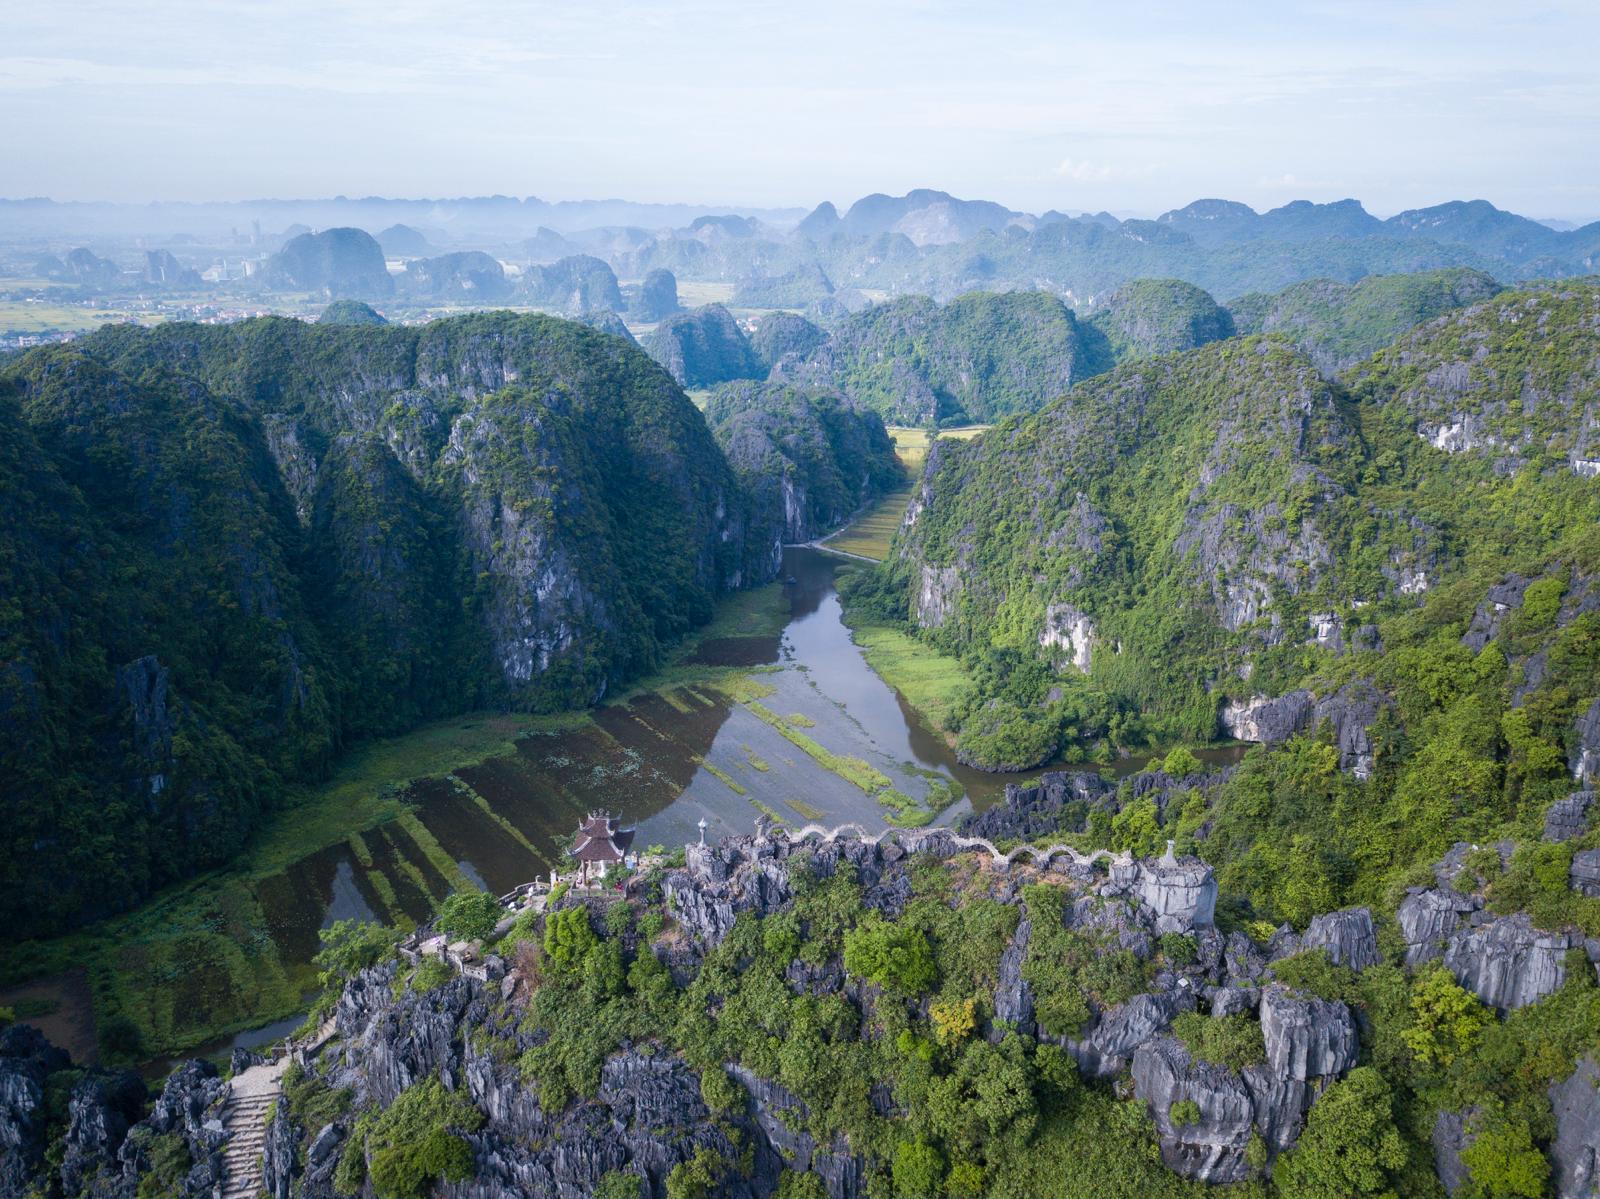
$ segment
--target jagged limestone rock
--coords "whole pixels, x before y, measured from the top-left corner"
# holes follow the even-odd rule
[[[1438,1113],[1430,1138],[1434,1157],[1435,1171],[1448,1194],[1454,1196],[1472,1180],[1470,1174],[1460,1155],[1472,1142],[1473,1138],[1468,1127],[1476,1112],[1475,1108],[1463,1112],[1442,1111]]]
[[[1359,907],[1320,915],[1313,918],[1302,940],[1303,949],[1323,949],[1334,963],[1358,970],[1381,963],[1370,908]]]
[[[1600,897],[1600,848],[1576,852],[1573,857],[1569,873],[1570,886],[1587,897]]]
[[[1392,701],[1367,680],[1358,678],[1332,694],[1318,699],[1313,708],[1310,722],[1313,728],[1327,723],[1333,735],[1334,744],[1338,751],[1340,768],[1363,780],[1370,776],[1375,764],[1375,748],[1372,738],[1372,729],[1382,711],[1393,706]]]
[[[1217,883],[1212,869],[1197,857],[1174,858],[1169,847],[1167,855],[1158,861],[1143,861],[1139,864],[1137,891],[1140,901],[1156,914],[1156,932],[1187,932],[1196,927],[1208,926],[1213,923],[1217,893]]]
[[[1449,940],[1443,959],[1462,987],[1474,992],[1484,1003],[1503,1013],[1529,1004],[1558,989],[1565,979],[1565,955],[1569,949],[1582,945],[1582,939],[1574,934],[1545,932],[1534,928],[1526,913],[1518,913],[1457,931]]]
[[[1342,1075],[1355,1065],[1359,1046],[1355,1025],[1347,1006],[1340,1002],[1297,996],[1281,985],[1272,985],[1263,990],[1260,1004],[1261,1024],[1269,1065],[1277,1076],[1304,1080]]]
[[[1132,1068],[1135,1095],[1150,1106],[1160,1141],[1162,1157],[1167,1166],[1184,1176],[1218,1184],[1241,1181],[1252,1174],[1245,1155],[1256,1114],[1250,1093],[1237,1073],[1220,1065],[1195,1061],[1182,1043],[1171,1037],[1158,1037],[1140,1046],[1134,1056]],[[1185,1099],[1199,1107],[1200,1119],[1190,1124],[1175,1124],[1171,1115],[1172,1107]]]
[[[1573,778],[1581,783],[1600,773],[1600,699],[1596,699],[1574,722],[1572,747],[1569,754],[1569,765]]]
[[[1591,1199],[1600,1194],[1600,1064],[1593,1055],[1581,1059],[1573,1073],[1566,1079],[1549,1087],[1548,1092],[1555,1119],[1555,1137],[1549,1148],[1554,1183],[1558,1199]]]
[[[1231,701],[1222,708],[1220,716],[1221,725],[1228,736],[1238,740],[1270,744],[1281,743],[1305,729],[1311,719],[1314,705],[1311,692],[1301,690],[1276,698],[1260,696],[1244,701]]]
[[[1567,841],[1584,835],[1590,827],[1595,799],[1595,791],[1577,791],[1552,804],[1546,813],[1544,828],[1544,839],[1553,842]]]
[[[1449,940],[1459,927],[1464,916],[1476,910],[1480,905],[1476,900],[1445,888],[1430,888],[1411,890],[1397,908],[1396,918],[1406,947],[1405,962],[1409,968],[1442,956]]]

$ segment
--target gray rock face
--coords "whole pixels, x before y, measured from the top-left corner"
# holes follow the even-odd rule
[[[1588,897],[1600,897],[1600,849],[1590,849],[1574,854],[1569,874],[1570,884],[1573,889]]]
[[[1310,691],[1296,691],[1277,698],[1257,697],[1243,701],[1231,701],[1221,709],[1220,724],[1227,735],[1238,740],[1270,744],[1281,743],[1307,728],[1313,713],[1313,699]]]
[[[1357,971],[1381,962],[1377,946],[1376,935],[1370,909],[1359,907],[1317,916],[1313,919],[1302,940],[1303,949],[1323,949],[1335,964],[1345,965]]]
[[[1138,1049],[1169,1028],[1173,1019],[1186,1007],[1192,1009],[1194,1001],[1169,994],[1142,994],[1112,1009],[1099,1019],[1089,1037],[1067,1045],[1081,1068],[1088,1075],[1106,1078],[1115,1076],[1128,1067],[1130,1060]]]
[[[1218,1184],[1242,1181],[1252,1174],[1245,1155],[1256,1114],[1252,1098],[1240,1075],[1224,1067],[1193,1060],[1188,1050],[1173,1037],[1159,1037],[1139,1046],[1131,1065],[1135,1095],[1149,1105],[1156,1124],[1164,1164],[1187,1177]],[[1200,1109],[1199,1121],[1179,1125],[1171,1118],[1172,1107],[1187,1099]]]
[[[1269,1066],[1275,1076],[1303,1080],[1344,1074],[1357,1063],[1358,1041],[1355,1025],[1347,1006],[1339,1002],[1295,996],[1285,987],[1274,985],[1263,990],[1260,1004],[1261,1022]]]
[[[995,1023],[1007,1023],[1027,1036],[1034,1032],[1034,1006],[1030,987],[1022,977],[1021,969],[1031,937],[1031,920],[1025,916],[1020,920],[1010,943],[1001,956],[993,1004]]]
[[[1007,784],[1004,802],[980,812],[968,813],[961,821],[960,828],[965,835],[984,837],[991,840],[1016,839],[1030,840],[1058,832],[1082,831],[1087,811],[1094,808],[1115,810],[1116,788],[1097,772],[1047,772],[1029,785]]]
[[[1565,979],[1565,956],[1569,949],[1582,944],[1581,938],[1565,933],[1549,933],[1533,928],[1527,914],[1519,913],[1456,932],[1449,940],[1444,956],[1445,964],[1463,987],[1474,992],[1486,1004],[1503,1013],[1530,1004],[1559,988]]]
[[[1445,888],[1435,889],[1412,890],[1398,907],[1396,918],[1406,945],[1405,964],[1411,968],[1441,956],[1449,939],[1459,928],[1464,916],[1476,910],[1479,905],[1476,900]]]
[[[1239,1073],[1219,1065],[1195,1060],[1185,1046],[1172,1037],[1157,1037],[1140,1046],[1133,1057],[1132,1072],[1135,1095],[1149,1104],[1156,1124],[1164,1163],[1188,1177],[1218,1184],[1241,1181],[1254,1174],[1245,1157],[1253,1133],[1260,1133],[1270,1161],[1296,1142],[1314,1091],[1304,1080],[1279,1075],[1269,1066],[1252,1066]],[[1201,1117],[1192,1123],[1178,1124],[1172,1119],[1171,1108],[1185,1099],[1196,1103]]]
[[[1600,1066],[1592,1055],[1579,1061],[1573,1074],[1567,1080],[1551,1085],[1548,1092],[1555,1118],[1556,1134],[1549,1150],[1552,1167],[1552,1178],[1558,1199],[1591,1199],[1600,1194],[1600,1089]]]
[[[1552,804],[1545,814],[1544,839],[1555,843],[1570,840],[1585,834],[1590,827],[1596,792],[1586,790],[1572,793],[1565,798]]]
[[[1461,640],[1463,644],[1475,653],[1479,652],[1499,634],[1507,613],[1521,606],[1526,589],[1532,580],[1513,574],[1500,583],[1490,588],[1483,603],[1478,606],[1468,630]]]
[[[49,1044],[37,1030],[27,1025],[12,1025],[0,1031],[0,1196],[20,1196],[26,1193],[44,1158],[47,1119],[44,1088],[48,1074],[67,1066],[67,1055]]]
[[[1600,699],[1596,699],[1574,722],[1571,748],[1569,752],[1569,767],[1574,778],[1581,783],[1593,776],[1600,775]]]
[[[1461,1159],[1461,1152],[1471,1144],[1473,1138],[1468,1131],[1468,1124],[1473,1114],[1471,1109],[1462,1113],[1441,1111],[1436,1118],[1431,1138],[1436,1173],[1448,1194],[1454,1196],[1470,1182],[1470,1173]]]
[[[114,1175],[120,1172],[116,1156],[131,1124],[141,1116],[146,1096],[146,1088],[137,1074],[128,1073],[114,1076],[85,1078],[75,1086],[69,1104],[65,1151],[60,1173],[62,1188],[67,1195],[76,1195],[99,1174]]]
[[[1137,889],[1139,900],[1156,915],[1156,932],[1187,932],[1196,927],[1213,924],[1217,889],[1215,877],[1210,867],[1197,858],[1174,859],[1170,853],[1159,862],[1140,862]]]
[[[1339,755],[1340,768],[1363,780],[1369,777],[1375,765],[1375,750],[1371,733],[1381,711],[1392,706],[1392,702],[1365,679],[1351,682],[1336,692],[1317,701],[1311,715],[1312,726],[1320,726],[1325,722],[1330,726]]]
[[[297,1149],[304,1134],[288,1115],[286,1105],[280,1104],[275,1117],[266,1127],[262,1151],[263,1190],[270,1199],[291,1199],[294,1181],[300,1173]]]

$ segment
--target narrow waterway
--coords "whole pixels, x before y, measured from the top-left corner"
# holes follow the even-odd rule
[[[1034,775],[991,775],[959,765],[948,745],[869,666],[843,621],[834,579],[845,561],[818,549],[796,547],[785,552],[782,585],[789,618],[779,635],[709,639],[695,651],[699,663],[751,668],[752,702],[737,702],[714,689],[683,686],[650,691],[594,711],[592,720],[568,731],[524,737],[514,753],[409,786],[412,814],[309,854],[284,871],[252,884],[271,944],[270,955],[290,978],[305,977],[322,930],[347,917],[399,923],[423,920],[451,889],[470,884],[501,894],[561,864],[565,842],[586,812],[605,809],[638,828],[636,846],[676,846],[695,840],[704,819],[708,838],[750,831],[763,813],[790,824],[854,822],[874,831],[886,825],[886,811],[859,778],[888,779],[893,790],[938,811],[936,822],[950,822],[969,806],[984,807],[1001,799],[1006,785]],[[62,1000],[59,1020],[84,1049],[94,1043],[87,989],[78,977],[39,981]],[[202,1055],[268,1043],[285,1036],[295,1021],[280,1021],[198,1048]],[[1142,759],[1124,759],[1113,770],[1120,775],[1140,768]],[[1202,752],[1209,760],[1230,761],[1237,750]],[[204,1028],[212,1013],[197,1009],[189,1014]]]

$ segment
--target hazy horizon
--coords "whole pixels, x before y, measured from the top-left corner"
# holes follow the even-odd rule
[[[1032,212],[1059,209],[1152,215],[1205,197],[1236,199],[1264,211],[1294,199],[1358,199],[1376,215],[1474,197],[1534,218],[1588,221],[1600,214],[1600,78],[1591,65],[1600,9],[1577,0],[1548,0],[1513,11],[1479,0],[1270,6],[1236,0],[1204,7],[1140,0],[1113,9],[1079,4],[823,3],[803,10],[708,0],[668,7],[559,1],[527,12],[502,3],[465,3],[444,14],[419,0],[229,5],[212,10],[161,2],[133,9],[90,0],[12,15],[0,75],[8,115],[6,193],[81,202],[232,202],[272,198],[529,196],[751,208],[799,208],[927,186]]]

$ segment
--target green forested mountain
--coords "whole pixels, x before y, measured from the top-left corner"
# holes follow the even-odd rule
[[[1501,287],[1492,277],[1480,271],[1462,268],[1405,275],[1374,275],[1349,284],[1323,279],[1296,284],[1274,294],[1255,293],[1232,300],[1227,310],[1240,334],[1283,333],[1312,358],[1327,373],[1342,371],[1386,345],[1410,328],[1450,311],[1492,297]]]
[[[711,304],[686,313],[671,314],[645,336],[642,345],[646,352],[666,369],[682,387],[700,388],[735,379],[761,378],[767,372],[734,317],[722,304]]]
[[[903,471],[880,416],[834,393],[805,391],[779,383],[736,382],[722,385],[711,394],[704,411],[723,450],[752,500],[751,525],[779,530],[783,542],[807,542],[835,528],[873,499],[903,482]]]
[[[5,729],[0,790],[19,799],[0,839],[7,876],[25,869],[38,885],[7,889],[0,907],[13,933],[44,931],[79,919],[87,901],[123,907],[162,883],[228,857],[286,781],[316,773],[352,738],[402,730],[425,718],[487,704],[546,710],[586,703],[655,663],[662,648],[708,617],[717,595],[761,576],[774,531],[745,527],[745,497],[700,415],[667,377],[627,342],[550,318],[483,313],[420,327],[313,325],[273,318],[224,327],[115,328],[6,362],[0,377],[7,511],[34,515],[5,523],[0,570],[7,581],[0,697]]]
[[[973,443],[938,442],[883,581],[902,613],[991,672],[994,707],[975,714],[968,738],[974,758],[1014,763],[1046,757],[1060,742],[1211,736],[1223,700],[1290,689],[1333,652],[1368,640],[1383,616],[1413,613],[1418,598],[1453,580],[1554,552],[1600,514],[1592,464],[1599,287],[1575,285],[1505,295],[1420,328],[1337,381],[1325,380],[1308,357],[1281,342],[1248,337],[1130,365],[1079,386],[1036,416],[1011,420]]]
[[[1140,279],[1121,286],[1093,309],[1084,325],[1105,339],[1104,354],[1106,366],[1129,359],[1190,349],[1235,335],[1234,323],[1227,309],[1222,309],[1210,295],[1196,286],[1174,279]]]
[[[873,307],[850,318],[833,331],[829,341],[798,362],[785,363],[778,375],[787,381],[810,387],[830,387],[883,414],[886,419],[903,424],[984,422],[1034,408],[1094,371],[1077,319],[1059,298],[1040,292],[966,294],[943,306],[924,297],[912,297]]]

